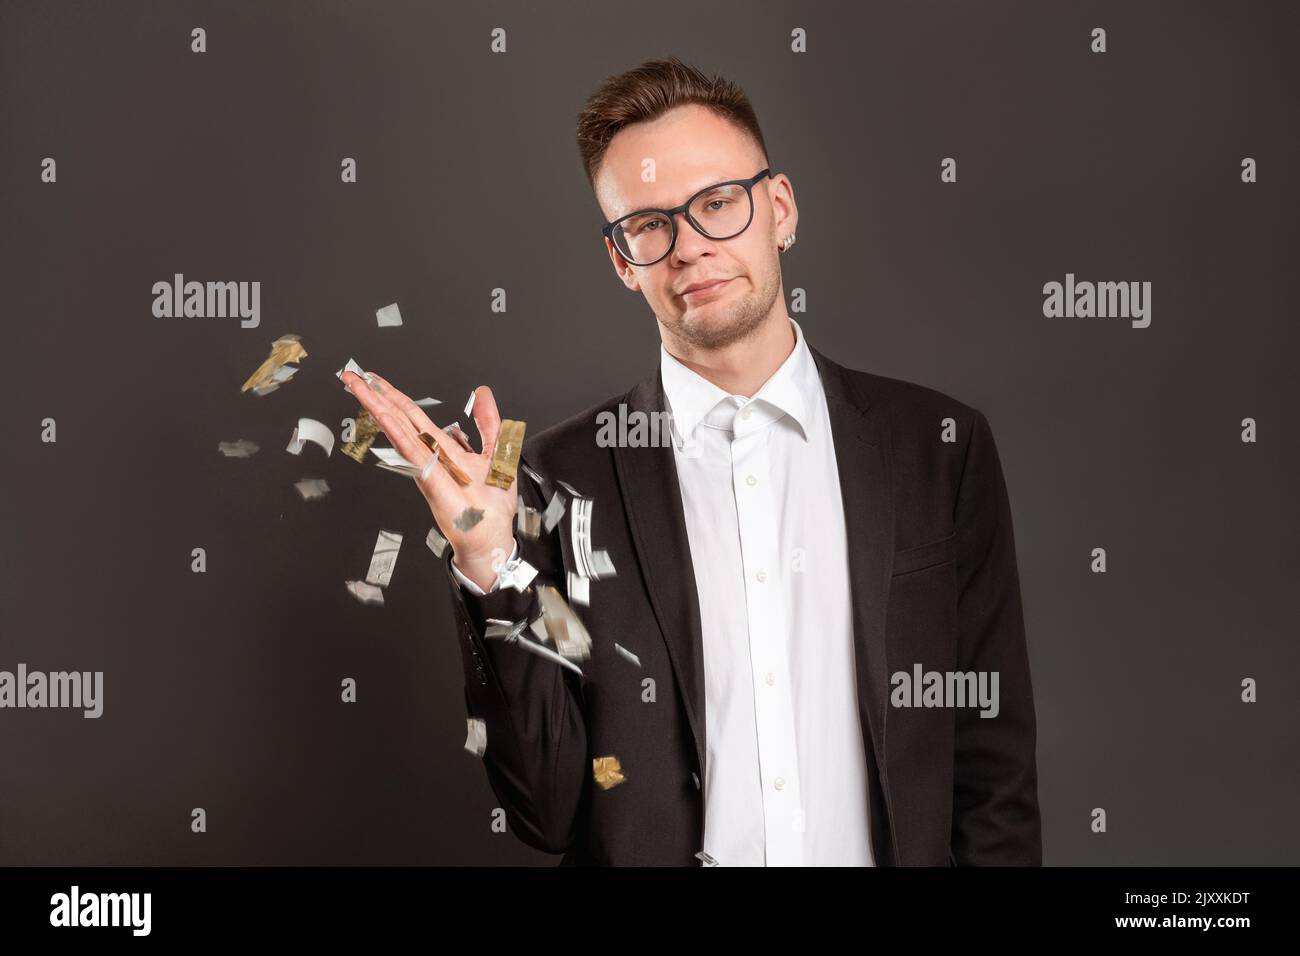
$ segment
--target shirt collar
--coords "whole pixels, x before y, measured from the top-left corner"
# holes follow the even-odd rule
[[[795,332],[796,340],[793,351],[752,397],[733,396],[680,362],[661,345],[661,379],[673,426],[680,436],[689,439],[702,419],[724,401],[731,401],[741,412],[751,405],[759,414],[755,426],[788,415],[798,424],[804,440],[808,438],[813,395],[820,386],[820,377],[800,326],[793,318],[788,318]]]

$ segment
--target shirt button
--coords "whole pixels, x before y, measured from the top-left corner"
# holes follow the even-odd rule
[[[774,685],[775,681],[775,677],[774,673],[769,671],[765,676],[765,681],[769,686]]]
[[[783,777],[776,777],[773,783],[775,789],[779,791],[784,789],[785,782]]]
[[[765,570],[758,570],[755,576],[757,580],[761,583],[766,581],[767,577]]]
[[[747,407],[740,412],[740,417],[744,420],[748,420],[751,416],[751,409]]]
[[[746,483],[751,486],[756,485],[757,481],[756,477],[753,475],[749,475],[746,479]]]

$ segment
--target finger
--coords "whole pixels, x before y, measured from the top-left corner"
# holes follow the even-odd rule
[[[377,421],[397,450],[405,459],[421,467],[420,473],[414,476],[415,483],[429,503],[440,528],[463,512],[467,503],[458,483],[418,436],[418,424],[392,399],[402,393],[380,376],[371,372],[373,378],[379,380],[381,388],[376,390],[354,373],[349,372],[353,379],[344,382]],[[443,438],[437,445],[455,444],[451,438],[420,412],[428,431]],[[411,403],[418,411],[419,406]]]
[[[493,454],[500,430],[501,419],[491,388],[486,385],[475,388],[474,401],[471,412],[482,441],[482,453],[490,458]]]
[[[422,466],[433,453],[418,437],[416,429],[406,415],[393,406],[382,391],[377,391],[353,373],[344,373],[353,377],[348,382],[351,391],[366,410],[373,416],[392,444],[405,459],[418,466]]]
[[[372,373],[384,388],[383,394],[392,404],[409,418],[417,430],[432,433],[438,428],[416,402],[377,373]]]
[[[417,429],[405,412],[398,409],[389,399],[389,385],[376,374],[371,373],[381,387],[377,390],[356,374],[349,372],[352,377],[347,382],[352,392],[377,421],[394,446],[409,461],[422,467],[432,453],[418,437]],[[465,451],[453,437],[423,416],[429,425],[428,433],[434,437],[443,454],[466,474],[472,476],[476,470],[473,463],[478,456]]]
[[[380,390],[373,388],[364,380],[349,371],[346,375],[352,375],[351,379],[345,379],[345,385],[363,406],[378,422],[396,447],[395,433],[413,432],[413,427],[403,414],[399,413],[384,396]],[[386,426],[382,420],[384,416],[388,416],[394,421]]]
[[[429,434],[436,440],[441,456],[456,467],[473,481],[473,476],[482,470],[481,460],[479,455],[471,451],[466,451],[447,430],[435,427]]]
[[[468,502],[458,483],[431,452],[428,459],[419,475],[414,480],[430,505],[439,526],[445,536],[447,524],[461,514],[467,506]]]

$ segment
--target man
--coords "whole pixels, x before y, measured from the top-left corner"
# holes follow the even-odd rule
[[[471,410],[483,442],[480,455],[431,422],[409,398],[374,373],[343,377],[403,455],[423,470],[417,481],[443,534],[465,670],[467,711],[486,726],[485,767],[512,829],[526,842],[575,863],[677,865],[1040,864],[1033,707],[1009,503],[989,423],[977,410],[926,387],[840,367],[811,347],[787,311],[778,257],[794,244],[798,214],[789,177],[772,172],[756,117],[742,90],[671,59],[612,77],[586,104],[577,129],[586,171],[607,221],[604,244],[617,274],[655,313],[662,340],[659,370],[632,390],[526,439],[518,478],[506,490],[485,482],[502,422],[489,387],[476,388]],[[567,608],[555,596],[565,595],[590,634],[590,652],[561,656],[543,640]],[[658,444],[610,441],[612,424],[668,411],[671,440]],[[515,531],[519,503],[527,509],[568,506],[560,525],[535,537]],[[612,563],[613,577],[593,567],[593,547]],[[943,696],[944,688],[970,687],[970,700]],[[417,437],[433,435],[444,463]],[[995,695],[973,700],[975,684]]]

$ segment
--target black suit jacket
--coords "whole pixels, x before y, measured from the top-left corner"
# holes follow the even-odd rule
[[[1009,502],[991,428],[982,413],[931,388],[842,367],[811,349],[826,392],[846,521],[859,710],[869,773],[873,851],[878,865],[1041,864],[1040,823],[1036,789],[1035,722]],[[459,587],[447,566],[462,651],[468,714],[486,722],[485,768],[511,828],[528,845],[564,855],[563,864],[698,865],[703,838],[706,743],[702,641],[697,592],[672,447],[599,447],[597,415],[603,411],[661,411],[665,406],[659,370],[628,392],[526,439],[522,457],[546,482],[540,487],[520,469],[518,491],[528,506],[543,509],[560,479],[593,500],[592,547],[609,551],[618,576],[591,582],[590,607],[575,606],[593,638],[592,657],[580,663],[582,676],[501,640],[484,638],[485,618],[534,619],[539,613],[536,592],[505,589],[479,597]],[[920,663],[926,671],[997,671],[1000,714],[986,719],[975,709],[891,707],[890,674]],[[522,556],[567,596],[565,570],[574,568],[568,510],[555,531],[534,541],[516,534]],[[617,756],[626,781],[605,791],[593,782],[593,757]],[[944,418],[955,420],[955,443],[939,440]],[[615,651],[615,642],[640,657],[640,669]]]

